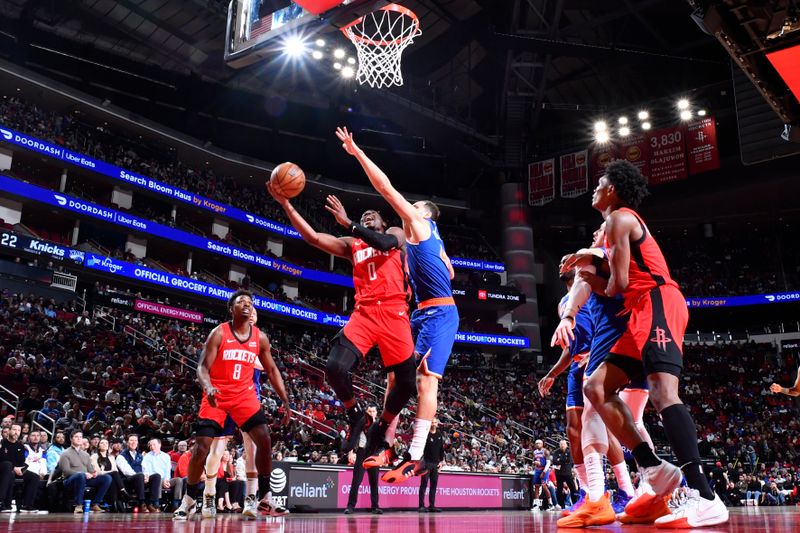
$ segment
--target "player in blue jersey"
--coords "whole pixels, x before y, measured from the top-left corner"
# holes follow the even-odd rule
[[[415,339],[415,351],[418,359],[417,378],[418,403],[413,436],[407,455],[398,467],[381,477],[385,482],[400,483],[411,477],[420,475],[428,470],[422,456],[432,421],[436,414],[438,383],[442,377],[451,353],[459,323],[459,315],[453,298],[451,281],[455,275],[436,224],[439,216],[439,208],[431,201],[422,201],[411,204],[393,187],[385,173],[355,144],[351,133],[345,128],[338,128],[336,133],[345,151],[358,160],[374,188],[385,198],[402,220],[406,239],[409,276],[415,295],[417,306],[411,317],[412,333]],[[368,458],[364,467],[385,466],[391,459],[386,453],[379,457]]]

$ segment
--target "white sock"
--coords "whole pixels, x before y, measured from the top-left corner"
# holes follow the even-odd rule
[[[385,440],[391,447],[394,443],[397,425],[399,420],[399,415],[397,415],[392,421],[387,428],[385,435]]]
[[[587,486],[586,491],[588,496],[591,501],[598,501],[603,495],[605,491],[605,479],[603,465],[603,458],[601,454],[595,452],[584,454],[584,462],[587,478]]]
[[[586,491],[588,484],[585,465],[583,464],[575,464],[574,466],[578,480],[579,484],[579,489]]]
[[[416,418],[414,422],[414,431],[412,440],[409,449],[410,458],[415,461],[420,460],[422,457],[432,422],[433,421]]]
[[[216,476],[212,478],[208,477],[205,482],[204,491],[204,496],[216,496]]]
[[[257,493],[258,489],[258,477],[250,478],[249,476],[246,480],[246,487],[245,496],[251,496],[255,497]]]
[[[628,468],[626,463],[624,461],[612,466],[619,488],[625,492],[630,498],[634,493],[634,489]]]

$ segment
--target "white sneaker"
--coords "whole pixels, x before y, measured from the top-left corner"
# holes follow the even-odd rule
[[[289,514],[289,510],[278,504],[272,500],[266,498],[262,499],[258,506],[262,509],[265,510],[268,515],[273,517],[284,516]]]
[[[201,514],[202,519],[210,518],[216,518],[217,511],[216,506],[216,495],[204,495],[203,504]]]
[[[243,510],[242,515],[247,518],[258,518],[258,502],[255,496],[250,495],[245,498]]]
[[[727,522],[729,518],[729,512],[717,494],[713,500],[707,500],[701,497],[698,491],[693,489],[688,489],[684,500],[671,509],[672,513],[656,519],[655,524],[657,528],[687,529],[699,527],[719,525]]]
[[[680,468],[662,460],[661,465],[654,467],[641,467],[640,470],[643,478],[657,496],[667,496],[680,486],[682,475]]]
[[[185,495],[179,508],[174,511],[173,516],[173,520],[187,520],[191,515],[195,513],[196,509],[196,504],[195,500]]]
[[[530,510],[532,512],[536,513],[541,512],[541,509],[539,505],[534,504]]]

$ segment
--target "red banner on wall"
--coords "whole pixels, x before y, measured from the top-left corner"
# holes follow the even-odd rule
[[[657,185],[688,178],[685,136],[686,129],[683,125],[674,127],[658,130],[647,135],[650,148],[650,156],[649,160],[650,172],[647,176],[650,185]]]
[[[622,142],[620,148],[620,158],[626,159],[639,169],[642,174],[647,178],[650,174],[650,159],[651,155],[650,142],[646,135],[631,135]]]
[[[560,189],[562,198],[574,198],[587,192],[589,187],[588,182],[588,150],[582,150],[577,152],[566,154],[560,156],[560,170],[561,182]]]
[[[688,157],[689,173],[695,174],[718,169],[720,166],[720,162],[717,141],[715,122],[714,117],[705,117],[689,124],[687,130],[687,136],[686,140]]]
[[[529,205],[533,206],[541,206],[553,200],[555,196],[554,169],[554,158],[528,164]]]
[[[613,160],[619,157],[618,146],[614,143],[597,144],[591,148],[591,167],[592,185],[593,187],[598,183],[600,178],[605,174],[605,167]]]

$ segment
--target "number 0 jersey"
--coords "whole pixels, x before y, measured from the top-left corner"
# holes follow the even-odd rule
[[[221,338],[216,357],[210,369],[210,378],[213,386],[217,388],[221,394],[227,396],[254,389],[254,370],[258,357],[260,341],[260,331],[256,326],[251,326],[249,337],[242,342],[234,334],[232,328],[232,322],[226,322],[220,325]]]
[[[354,239],[351,246],[351,250],[353,266],[353,278],[355,289],[355,302],[359,305],[369,305],[379,301],[383,303],[407,303],[410,297],[405,254],[401,249],[395,249],[385,252],[373,248],[361,239]]]

